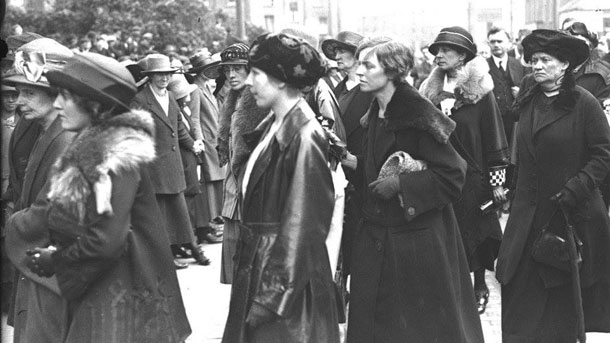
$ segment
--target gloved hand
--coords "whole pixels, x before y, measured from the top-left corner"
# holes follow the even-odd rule
[[[550,200],[555,201],[561,206],[568,209],[572,209],[576,207],[577,206],[577,202],[576,198],[573,193],[573,192],[568,189],[564,188],[558,193],[552,196]]]
[[[398,176],[392,176],[374,181],[369,184],[369,188],[373,194],[377,197],[381,199],[388,200],[397,195],[400,191],[400,181]]]
[[[263,324],[274,320],[277,316],[276,314],[265,307],[255,302],[253,302],[245,322],[252,328],[255,328]]]
[[[27,267],[34,273],[42,277],[52,277],[55,273],[55,269],[52,256],[56,249],[42,248],[37,247],[32,250],[27,250],[26,255],[31,257],[27,263]]]

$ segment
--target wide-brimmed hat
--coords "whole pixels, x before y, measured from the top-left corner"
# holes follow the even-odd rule
[[[533,31],[521,41],[523,48],[525,62],[530,62],[533,54],[537,52],[543,52],[553,56],[559,59],[565,59],[569,62],[572,69],[586,61],[589,57],[589,48],[586,42],[578,38],[559,31],[543,29]]]
[[[364,37],[357,33],[349,31],[344,31],[339,33],[335,39],[328,39],[323,41],[321,47],[323,52],[326,57],[332,60],[336,60],[336,50],[340,48],[355,52],[359,44]]]
[[[443,28],[437,36],[434,42],[430,45],[428,49],[433,55],[437,55],[440,46],[444,45],[455,48],[466,53],[467,55],[467,62],[477,55],[477,48],[470,33],[462,27],[455,26],[453,27]]]
[[[96,53],[86,53],[77,53],[71,58],[67,62],[64,67],[58,70],[52,70],[47,73],[48,80],[55,86],[67,89],[77,94],[102,103],[112,105],[117,105],[129,111],[129,104],[137,91],[135,80],[127,69],[116,60]]]
[[[167,88],[174,94],[176,99],[180,99],[185,97],[195,91],[198,87],[197,85],[188,83],[188,82],[183,74],[173,74],[170,80]]]
[[[220,52],[212,55],[207,49],[203,49],[198,51],[189,58],[192,67],[186,72],[195,74],[203,72],[203,73],[207,78],[214,79],[218,78],[220,74],[220,69],[219,65],[221,62]]]
[[[15,60],[13,66],[15,73],[3,79],[3,83],[13,87],[16,84],[26,84],[46,88],[51,88],[46,75],[49,71],[60,69],[66,62],[74,54],[71,50],[52,39],[48,38],[39,38],[27,43],[18,48],[15,54]]]
[[[7,55],[4,59],[13,61],[17,49],[22,46],[36,39],[45,38],[37,33],[29,32],[25,32],[18,35],[11,35],[6,38],[6,42],[8,50]]]
[[[587,41],[591,49],[595,48],[599,45],[599,40],[596,33],[588,30],[587,26],[581,22],[575,22],[565,30],[566,33],[576,37],[581,37]]]
[[[221,59],[220,65],[248,65],[249,48],[246,44],[242,43],[235,43],[226,48],[222,51],[220,55]]]
[[[254,42],[250,51],[250,65],[261,70],[283,82],[300,88],[314,85],[319,79],[325,75],[325,66],[322,58],[315,48],[305,41],[297,37],[281,33],[276,34],[266,34],[259,37]]]
[[[154,53],[148,55],[138,62],[138,64],[142,69],[142,74],[157,73],[172,73],[176,72],[179,68],[172,67],[169,57],[162,54]]]

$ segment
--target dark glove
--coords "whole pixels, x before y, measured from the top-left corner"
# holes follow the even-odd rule
[[[276,314],[265,307],[255,302],[253,302],[245,322],[252,328],[255,328],[263,324],[271,321],[278,317]]]
[[[398,176],[392,176],[377,180],[369,184],[369,188],[374,195],[379,198],[386,200],[388,200],[397,195],[400,191],[400,181]]]
[[[53,260],[52,255],[55,251],[54,249],[44,248],[35,248],[32,250],[27,250],[26,255],[30,257],[27,263],[27,267],[34,273],[42,277],[52,277],[55,273],[55,269]]]
[[[576,198],[573,193],[573,192],[568,189],[564,188],[558,193],[552,196],[551,199],[552,201],[556,201],[559,205],[567,209],[572,209],[576,207],[577,206],[577,202]]]

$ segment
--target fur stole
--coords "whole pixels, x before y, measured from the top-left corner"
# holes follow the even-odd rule
[[[98,214],[111,213],[110,196],[112,188],[109,173],[118,174],[124,171],[137,170],[141,165],[151,162],[155,157],[154,122],[150,113],[140,110],[133,110],[129,112],[117,115],[98,124],[88,128],[79,134],[63,155],[56,161],[51,171],[50,181],[51,185],[47,196],[51,202],[60,206],[73,215],[77,216],[79,223],[83,223],[86,213],[86,207],[90,194],[95,195]]]
[[[455,122],[444,114],[427,99],[422,96],[419,92],[410,85],[406,83],[402,83],[396,89],[391,99],[386,108],[385,115],[386,126],[392,130],[399,130],[405,128],[414,128],[430,133],[439,143],[446,144],[451,134],[454,130],[456,126]],[[369,126],[370,114],[379,112],[379,106],[377,100],[373,100],[370,108],[360,121],[361,125],[366,128]]]
[[[223,166],[230,161],[232,170],[237,171],[242,164],[246,162],[251,152],[251,149],[244,139],[244,134],[253,131],[258,125],[269,113],[269,109],[261,109],[256,106],[256,102],[247,86],[241,91],[230,91],[220,113],[219,124],[218,147],[220,166]]]
[[[454,94],[456,101],[454,106],[456,110],[465,105],[475,104],[481,100],[485,95],[492,91],[494,87],[493,80],[489,72],[489,66],[487,62],[484,58],[477,56],[457,71],[457,82]],[[450,96],[443,92],[445,72],[441,69],[436,67],[422,84],[419,91],[434,104],[438,107],[442,101]]]

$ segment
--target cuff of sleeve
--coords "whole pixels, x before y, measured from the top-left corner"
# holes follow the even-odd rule
[[[505,182],[506,178],[506,168],[502,167],[503,168],[490,168],[489,175],[489,180],[491,187],[503,186]]]
[[[592,191],[585,182],[584,182],[578,176],[574,176],[565,184],[565,188],[572,192],[578,203],[588,198]]]

